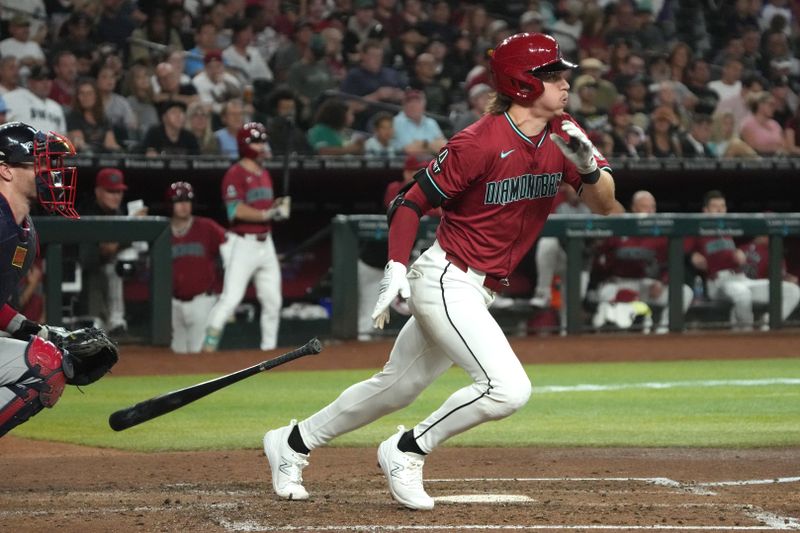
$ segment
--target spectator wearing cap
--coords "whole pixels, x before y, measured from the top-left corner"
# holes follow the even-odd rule
[[[573,110],[572,115],[587,132],[603,130],[607,125],[608,120],[607,109],[601,107],[596,103],[598,84],[594,77],[588,74],[582,74],[576,78],[572,84],[572,89],[577,96],[578,106]]]
[[[629,107],[623,102],[619,102],[612,106],[608,113],[610,129],[610,133],[613,144],[612,154],[614,157],[638,159],[645,156],[645,149],[643,141],[643,131],[639,128],[642,133],[640,137],[632,135],[631,129],[634,127]]]
[[[649,125],[649,114],[652,109],[652,105],[647,87],[648,85],[647,79],[642,76],[635,76],[627,82],[624,88],[624,100],[628,107],[632,116],[634,124],[635,124],[646,130]]]
[[[159,7],[149,13],[143,26],[132,31],[129,52],[129,62],[134,63],[145,63],[153,66],[158,62],[162,53],[159,49],[155,49],[142,43],[147,42],[159,44],[171,50],[183,50],[183,45],[179,33],[170,27],[167,20],[165,11]]]
[[[375,11],[375,4],[373,0],[356,0],[353,2],[354,14],[348,18],[345,35],[345,40],[347,40],[349,35],[353,39],[354,49],[369,39],[374,29],[379,25],[379,21],[374,17]]]
[[[710,116],[706,114],[695,113],[692,118],[689,130],[681,134],[680,138],[683,158],[711,158],[715,157],[715,153],[711,144],[712,120]]]
[[[458,132],[472,124],[484,115],[493,89],[488,85],[484,83],[480,83],[471,87],[469,91],[468,98],[469,108],[465,111],[456,115],[453,121],[453,133]]]
[[[91,154],[107,152],[117,152],[121,150],[109,121],[105,114],[102,102],[99,97],[95,80],[90,78],[81,78],[77,83],[75,100],[72,109],[67,113],[66,120],[68,136],[75,147],[76,151]]]
[[[544,17],[538,10],[529,10],[520,15],[519,26],[521,32],[534,33],[541,33],[544,29]]]
[[[296,21],[292,35],[290,40],[284,40],[278,47],[274,54],[273,63],[275,70],[275,77],[278,82],[285,81],[288,71],[292,65],[301,60],[305,52],[310,46],[313,35],[313,23],[305,17]]]
[[[178,155],[199,155],[199,144],[195,135],[186,129],[186,104],[177,100],[160,102],[158,107],[161,123],[150,128],[142,141],[141,146],[146,156],[151,157]]]
[[[243,84],[252,84],[257,80],[272,82],[274,78],[272,71],[258,50],[253,45],[254,32],[251,24],[247,21],[237,21],[233,26],[231,45],[225,48],[222,55],[226,65],[233,70]]]
[[[192,79],[192,83],[196,89],[200,103],[219,115],[226,101],[236,98],[241,98],[243,94],[243,89],[240,79],[226,70],[223,62],[222,53],[218,50],[211,50],[205,53],[204,62],[204,68]]]
[[[580,61],[579,66],[581,75],[589,75],[595,82],[595,104],[601,109],[608,109],[618,100],[619,94],[614,84],[603,77],[607,73],[608,68],[600,59],[589,57]]]
[[[398,155],[396,148],[392,141],[394,136],[393,121],[393,115],[387,112],[379,112],[371,118],[372,128],[372,134],[366,141],[364,147],[364,153],[368,156],[385,157],[392,158]]]
[[[48,97],[52,84],[51,76],[48,67],[41,65],[32,66],[27,82],[27,88],[19,87],[5,94],[6,105],[11,109],[7,119],[24,122],[40,130],[47,132],[52,131],[63,134],[67,132],[66,121],[63,109],[58,103]]]
[[[77,63],[77,58],[71,50],[63,49],[58,52],[53,60],[53,67],[54,77],[49,97],[64,107],[71,107],[75,94],[76,84],[78,76]]]
[[[126,98],[116,92],[118,77],[114,69],[108,66],[104,66],[99,69],[96,80],[99,97],[103,104],[105,114],[108,119],[117,139],[121,143],[137,139],[138,120]]]
[[[393,122],[395,133],[395,145],[398,149],[407,154],[430,155],[438,153],[447,141],[437,122],[433,119],[425,115],[426,107],[426,101],[424,92],[412,89],[405,92],[402,110],[394,116]]]
[[[682,151],[678,135],[679,119],[673,110],[666,106],[660,106],[655,109],[651,116],[651,124],[646,142],[646,152],[649,157],[663,158],[672,157],[682,157]]]
[[[245,107],[244,102],[240,99],[233,99],[225,102],[220,116],[223,127],[215,131],[214,134],[218,141],[222,154],[234,160],[239,160],[238,144],[236,139],[238,132],[245,123]]]
[[[12,56],[7,56],[3,57],[0,57],[0,95],[6,94],[8,92],[15,89],[19,86],[19,64],[16,58]]]
[[[307,133],[308,142],[314,152],[320,155],[333,155],[362,154],[364,150],[365,137],[359,135],[355,136],[348,141],[346,137],[346,130],[352,127],[354,120],[353,111],[347,104],[336,98],[332,98],[325,101],[318,109],[315,118],[314,123]]]
[[[183,71],[177,70],[170,62],[161,62],[155,68],[154,75],[156,83],[154,85],[154,94],[153,98],[155,103],[160,103],[166,101],[181,101],[186,106],[200,100],[196,89],[191,82],[191,80],[187,83],[182,82]]]
[[[301,100],[305,108],[310,109],[325,91],[333,89],[339,84],[326,58],[326,44],[324,38],[320,35],[314,35],[301,60],[295,63],[289,68],[286,78],[286,85],[294,91]]]
[[[90,315],[101,319],[104,327],[112,334],[118,335],[127,331],[127,323],[125,317],[125,303],[123,293],[123,281],[117,270],[117,261],[124,247],[118,242],[102,242],[97,245],[80,245],[80,259],[83,272],[83,290],[81,296],[81,301]],[[125,192],[128,188],[122,170],[115,168],[103,168],[96,174],[94,193],[93,197],[82,205],[79,211],[83,216],[123,216],[122,204]],[[147,208],[134,214],[136,216],[143,216],[147,214]]]
[[[751,114],[743,119],[740,130],[741,139],[750,146],[761,156],[773,156],[784,155],[786,151],[785,141],[783,129],[779,123],[773,119],[775,105],[775,100],[771,93],[766,91],[749,93],[747,100],[747,104]]]
[[[136,64],[131,66],[128,71],[125,83],[126,87],[125,91],[128,103],[137,118],[138,126],[135,137],[136,140],[141,140],[149,129],[153,126],[159,123],[158,113],[154,104],[154,96],[151,81],[151,70],[148,66],[140,64]]]
[[[10,36],[0,42],[0,57],[16,57],[21,66],[26,67],[30,67],[34,65],[41,65],[45,63],[45,57],[41,47],[37,42],[31,39],[31,27],[30,18],[25,15],[19,14],[13,16],[9,22],[8,29]]]

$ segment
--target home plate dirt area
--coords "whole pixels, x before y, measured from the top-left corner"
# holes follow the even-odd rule
[[[233,532],[268,531],[741,531],[800,530],[800,448],[740,449],[516,448],[505,449],[444,447],[432,453],[425,466],[426,488],[437,503],[432,513],[405,510],[391,500],[372,448],[327,448],[315,450],[304,477],[312,499],[302,502],[279,501],[272,494],[266,461],[260,449],[218,452],[134,453],[24,440],[12,434],[0,439],[0,464],[5,482],[0,487],[0,522],[3,531],[80,531],[84,532],[173,531]],[[554,362],[796,356],[797,335],[785,332],[766,335],[671,335],[655,338],[632,336],[588,336],[571,339],[530,337],[511,341],[526,363]],[[240,352],[182,358],[163,349],[124,347],[124,356],[114,374],[229,372],[266,358],[263,353]],[[330,357],[306,358],[289,365],[294,370],[328,368],[333,360],[338,367],[379,368],[390,347],[390,342],[332,343],[325,347]]]

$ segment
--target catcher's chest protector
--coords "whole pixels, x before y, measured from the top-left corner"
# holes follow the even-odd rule
[[[19,364],[20,375],[16,382],[3,387],[4,397],[10,398],[0,408],[0,437],[18,425],[23,423],[46,407],[53,407],[60,397],[66,384],[66,378],[62,369],[62,355],[59,349],[53,344],[38,337],[34,336],[20,356],[23,361]],[[13,395],[6,392],[10,391]]]

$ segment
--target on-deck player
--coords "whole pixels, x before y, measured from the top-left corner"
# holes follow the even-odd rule
[[[434,501],[423,489],[422,470],[425,456],[447,439],[483,422],[503,418],[525,405],[531,392],[531,383],[503,333],[487,309],[539,235],[562,180],[574,187],[593,211],[606,214],[618,210],[608,164],[565,110],[569,86],[562,72],[575,66],[562,59],[557,42],[550,35],[521,33],[507,38],[496,48],[490,62],[497,94],[492,99],[488,114],[454,136],[433,161],[415,176],[416,182],[390,209],[389,256],[373,316],[379,329],[387,322],[389,305],[398,295],[409,300],[412,316],[400,332],[383,371],[347,389],[331,404],[304,420],[266,433],[263,444],[271,468],[273,487],[279,498],[308,499],[301,472],[307,464],[309,451],[409,404],[433,381],[455,363],[472,377],[473,383],[455,392],[431,415],[407,431],[403,427],[378,447],[378,459],[394,499],[411,509],[433,509]],[[436,241],[410,268],[406,266],[422,213],[438,205],[443,209]]]
[[[76,181],[76,168],[64,166],[64,156],[74,155],[74,149],[67,139],[53,132],[46,134],[20,121],[0,125],[0,266],[0,303],[0,328],[13,336],[0,338],[0,436],[32,417],[45,407],[53,407],[72,377],[68,356],[47,340],[50,328],[29,320],[6,303],[36,257],[38,246],[37,236],[29,214],[32,201],[38,198],[39,202],[46,210],[71,218],[79,218],[74,206]]]
[[[223,290],[219,300],[210,313],[202,351],[216,351],[226,322],[242,299],[250,280],[254,279],[257,297],[261,305],[260,325],[261,329],[261,350],[269,350],[276,347],[282,297],[280,266],[272,238],[272,222],[289,219],[290,207],[289,197],[274,198],[272,179],[268,171],[261,166],[261,162],[269,155],[268,136],[264,126],[254,121],[243,125],[238,132],[237,141],[240,158],[226,173],[222,182],[222,192],[230,225],[226,250],[222,252],[230,258],[225,260],[225,270]]]
[[[192,214],[194,191],[190,183],[183,181],[178,181],[171,184],[167,191],[167,198],[172,204],[171,230],[172,234],[173,287],[172,308],[172,332],[171,349],[177,353],[193,353],[201,351],[208,319],[211,310],[218,299],[220,249],[226,239],[224,229],[212,219]]]

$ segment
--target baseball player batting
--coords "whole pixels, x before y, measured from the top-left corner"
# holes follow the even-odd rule
[[[371,378],[347,388],[336,400],[305,420],[265,433],[264,448],[271,470],[273,488],[280,498],[301,500],[310,497],[301,478],[311,450],[411,403],[432,382],[455,363],[471,376],[473,383],[453,393],[436,411],[409,429],[402,428],[378,446],[378,460],[394,500],[411,509],[430,510],[435,504],[423,487],[423,466],[426,456],[445,440],[484,422],[504,418],[525,405],[531,393],[531,382],[497,323],[487,309],[499,290],[509,286],[509,277],[539,235],[562,180],[575,187],[592,211],[607,214],[618,210],[610,167],[574,120],[564,112],[570,89],[563,72],[576,67],[562,58],[557,41],[548,35],[521,33],[508,38],[498,45],[490,61],[496,91],[485,116],[452,138],[427,167],[416,174],[414,185],[395,199],[389,211],[389,235],[388,260],[372,317],[379,329],[388,321],[390,303],[399,296],[408,299],[412,315],[400,332],[384,368]],[[407,266],[421,214],[440,205],[442,214],[435,243],[412,264]]]
[[[222,182],[222,192],[230,225],[227,241],[220,249],[225,269],[223,290],[219,300],[210,313],[203,347],[203,351],[215,351],[219,345],[224,325],[244,296],[247,286],[252,278],[255,284],[257,297],[261,305],[260,325],[261,329],[261,350],[269,350],[276,347],[282,296],[280,267],[271,234],[272,222],[288,219],[290,210],[289,197],[274,198],[272,179],[268,171],[261,166],[261,162],[269,153],[267,141],[268,137],[265,127],[258,122],[250,122],[241,127],[236,136],[240,158],[226,173]]]
[[[79,218],[74,206],[77,178],[77,168],[65,165],[65,158],[76,155],[70,140],[53,132],[45,133],[19,121],[0,125],[0,266],[0,328],[12,336],[0,338],[0,437],[42,410],[55,406],[67,384],[86,385],[103,376],[117,360],[116,349],[101,331],[91,327],[89,336],[83,336],[67,350],[64,340],[75,335],[61,328],[54,328],[31,321],[11,307],[7,302],[35,259],[38,247],[37,235],[29,215],[32,202],[37,199],[45,210],[70,218]],[[94,346],[104,351],[104,356],[91,359],[96,353]]]
[[[167,191],[167,198],[172,204],[173,213],[171,218],[173,274],[172,327],[171,349],[177,353],[200,353],[204,340],[206,327],[209,315],[218,298],[217,289],[220,275],[218,265],[220,247],[226,240],[224,229],[210,218],[193,215],[194,190],[189,182],[179,181],[171,184]]]

